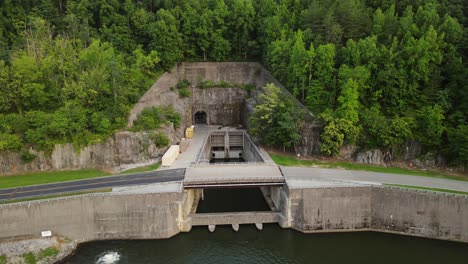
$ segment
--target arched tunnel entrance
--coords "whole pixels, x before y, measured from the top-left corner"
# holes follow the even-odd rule
[[[199,111],[195,113],[194,118],[194,123],[197,124],[207,124],[207,116],[206,112],[202,111]]]

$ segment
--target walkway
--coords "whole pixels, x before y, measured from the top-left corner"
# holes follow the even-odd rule
[[[338,186],[372,185],[393,184],[417,186],[452,190],[468,192],[468,182],[419,176],[404,175],[372,172],[334,169],[299,167],[282,167],[281,168],[285,177],[289,188],[304,188]]]

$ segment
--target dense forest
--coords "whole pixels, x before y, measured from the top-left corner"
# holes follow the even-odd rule
[[[356,144],[363,148],[377,148],[397,151],[405,141],[416,140],[422,144],[425,153],[432,155],[442,154],[452,164],[467,165],[468,157],[468,4],[461,0],[234,0],[0,0],[0,150],[18,151],[26,145],[49,151],[55,143],[70,142],[82,146],[105,138],[125,126],[129,110],[160,73],[181,61],[261,61],[306,107],[323,120],[322,153],[335,156],[343,144]]]

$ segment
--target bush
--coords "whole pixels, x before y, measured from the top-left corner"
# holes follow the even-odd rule
[[[175,128],[179,128],[180,127],[181,119],[181,114],[175,110],[172,106],[169,106],[163,109],[164,115],[164,119],[169,122],[173,123]]]
[[[188,80],[184,79],[184,80],[179,81],[176,86],[177,89],[187,89],[190,85],[191,84]]]
[[[154,143],[156,146],[156,147],[160,148],[168,146],[170,143],[170,141],[164,133],[160,132],[156,133],[154,133],[150,134],[150,138]]]
[[[29,264],[36,264],[37,262],[35,255],[31,252],[29,252],[23,255],[24,261],[24,263]]]
[[[7,263],[7,259],[6,255],[0,255],[0,264],[6,264]]]
[[[133,131],[152,130],[160,128],[161,125],[163,121],[161,108],[157,107],[151,107],[153,108],[148,108],[144,109],[135,121],[131,130]]]
[[[29,163],[33,161],[37,156],[34,154],[28,151],[25,151],[21,153],[20,158],[23,163]]]
[[[19,151],[23,144],[23,143],[20,137],[14,134],[2,133],[0,133],[0,151]]]
[[[157,107],[148,108],[142,111],[142,112],[134,122],[133,127],[129,130],[134,131],[145,131],[159,129],[163,122],[169,122],[173,123],[175,128],[179,128],[181,121],[181,116],[172,106],[168,106],[163,108]]]
[[[191,92],[188,88],[182,88],[184,89],[180,89],[178,90],[179,94],[180,97],[183,98],[191,96],[192,93]]]
[[[43,249],[39,252],[38,259],[39,260],[41,260],[48,257],[52,257],[58,255],[60,251],[56,248],[52,247],[47,247],[49,248]]]

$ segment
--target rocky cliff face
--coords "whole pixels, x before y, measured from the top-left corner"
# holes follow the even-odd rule
[[[133,132],[123,131],[117,133],[103,142],[90,145],[80,150],[76,149],[72,144],[62,144],[56,145],[52,153],[48,155],[43,152],[39,152],[32,149],[30,150],[38,157],[29,163],[22,163],[19,153],[4,152],[0,156],[0,174],[3,175],[23,173],[35,171],[68,170],[91,168],[95,168],[108,170],[112,172],[117,172],[126,169],[134,164],[158,161],[167,148],[158,148],[150,138],[150,133],[144,132]],[[173,143],[178,142],[182,135],[182,129],[175,129],[172,127],[163,127],[163,131]]]

